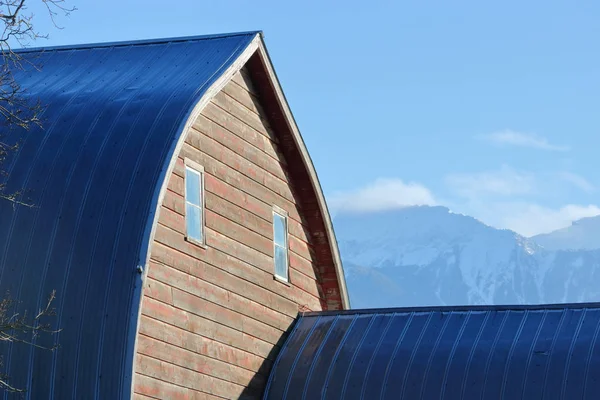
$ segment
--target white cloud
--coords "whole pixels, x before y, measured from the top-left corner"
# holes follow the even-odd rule
[[[525,236],[531,236],[542,233],[548,233],[552,231],[570,226],[572,222],[582,218],[596,216],[600,215],[600,207],[593,205],[581,205],[571,204],[558,208],[550,208],[532,203],[511,204],[495,205],[494,208],[501,212],[497,214],[495,226],[510,229]]]
[[[525,147],[550,151],[561,151],[563,152],[571,149],[567,146],[551,144],[546,138],[535,134],[518,132],[510,130],[504,130],[480,136],[481,138],[498,145],[505,145],[521,147]]]
[[[592,192],[596,190],[595,186],[583,177],[574,173],[568,172],[559,172],[559,177],[563,180],[573,185],[586,192]]]
[[[446,184],[452,191],[460,196],[467,198],[477,198],[488,195],[501,196],[511,196],[529,194],[535,191],[535,178],[533,174],[525,172],[519,172],[508,166],[502,166],[499,170],[465,174],[451,174],[445,177]]]
[[[399,179],[393,179],[381,178],[368,185],[355,191],[337,193],[330,196],[328,202],[334,211],[374,211],[399,208],[417,205],[435,205],[436,201],[431,191],[421,184],[410,182],[406,183]]]
[[[393,209],[419,205],[444,205],[460,213],[472,216],[491,226],[512,230],[524,236],[532,236],[542,233],[546,233],[569,226],[572,222],[582,218],[600,215],[600,206],[592,204],[588,205],[570,204],[559,207],[550,207],[542,205],[536,200],[537,196],[547,193],[540,181],[547,180],[539,178],[536,182],[536,176],[532,173],[517,171],[504,165],[500,170],[469,174],[454,174],[447,177],[446,182],[456,196],[443,200],[422,184],[413,182],[406,182],[400,179],[381,178],[363,187],[351,191],[335,193],[328,197],[328,202],[333,213],[342,211],[359,212],[369,212]],[[549,174],[548,177],[556,177],[556,174]]]

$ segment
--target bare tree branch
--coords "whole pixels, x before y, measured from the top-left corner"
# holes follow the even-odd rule
[[[66,5],[66,0],[0,0],[0,51],[2,55],[0,62],[0,126],[21,130],[24,134],[33,127],[43,128],[42,119],[44,108],[42,104],[27,93],[15,78],[15,71],[39,67],[30,57],[24,58],[21,52],[14,51],[11,44],[16,44],[25,48],[30,42],[47,36],[34,29],[34,14],[27,14],[27,6],[35,2],[42,2],[54,26],[58,29],[63,29],[56,23],[56,17],[60,14],[67,16],[76,9]],[[16,147],[0,143],[0,201],[7,201],[12,202],[14,206],[33,206],[23,198],[24,190],[15,190],[7,192],[6,182],[7,174],[3,168],[9,152],[16,151]]]
[[[16,310],[18,303],[11,298],[10,293],[7,293],[4,299],[0,301],[0,341],[16,343],[21,343],[45,350],[54,351],[59,347],[56,342],[50,346],[42,346],[35,342],[36,337],[44,334],[54,336],[61,330],[53,329],[51,325],[45,320],[49,317],[54,317],[56,314],[52,304],[55,299],[55,290],[50,295],[45,306],[39,310],[33,318],[30,318],[27,312],[19,313]],[[9,376],[0,373],[0,390],[5,390],[13,392],[25,392],[24,388],[17,388],[9,384]],[[0,358],[0,368],[4,365]]]

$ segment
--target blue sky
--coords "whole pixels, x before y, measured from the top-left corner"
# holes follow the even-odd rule
[[[443,204],[455,211],[470,214],[493,226],[513,229],[528,236],[566,226],[574,219],[600,214],[597,167],[600,144],[600,119],[596,117],[600,102],[600,54],[598,47],[600,12],[599,2],[519,1],[488,2],[474,1],[367,1],[217,1],[181,0],[170,3],[147,0],[66,0],[79,9],[68,18],[59,18],[62,30],[54,29],[41,9],[33,8],[38,18],[38,29],[51,35],[36,46],[124,40],[263,29],[268,48],[314,162],[333,211],[350,210],[364,211],[415,204]]]

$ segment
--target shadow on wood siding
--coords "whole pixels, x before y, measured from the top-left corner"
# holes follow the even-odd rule
[[[238,399],[245,400],[257,400],[262,399],[267,385],[273,362],[268,360],[276,360],[280,350],[281,350],[294,327],[297,322],[297,318],[290,326],[287,331],[283,334],[277,343],[272,349],[263,365],[259,368],[258,372],[244,390]],[[265,375],[267,378],[265,381]]]

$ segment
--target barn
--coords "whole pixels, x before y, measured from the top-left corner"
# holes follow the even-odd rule
[[[34,207],[15,206],[5,201],[0,203],[0,292],[10,291],[22,310],[37,310],[55,289],[59,348],[55,353],[19,344],[5,346],[5,370],[13,386],[27,389],[29,398],[86,399],[147,398],[255,398],[261,396],[275,355],[299,311],[340,310],[349,307],[341,264],[331,223],[315,170],[286,101],[259,32],[22,50],[24,70],[16,70],[16,79],[29,97],[45,106],[42,127],[27,132],[3,127],[2,136],[9,142],[23,141],[5,162],[7,192],[24,189],[22,200]],[[49,345],[47,337],[39,336],[36,344]]]
[[[27,132],[13,126],[0,126],[0,141],[18,145],[1,166],[8,173],[0,178],[9,193],[21,191],[20,206],[0,200],[0,293],[10,292],[19,301],[17,311],[40,309],[53,289],[57,292],[55,326],[60,347],[55,353],[42,349],[53,344],[51,337],[39,336],[33,342],[42,348],[15,342],[2,345],[4,374],[31,399],[255,399],[528,398],[596,398],[599,391],[600,346],[596,346],[600,329],[600,306],[595,304],[501,307],[450,307],[370,310],[351,310],[332,224],[317,175],[274,70],[260,31],[229,34],[20,50],[24,68],[14,71],[27,99],[43,105],[42,125]]]

